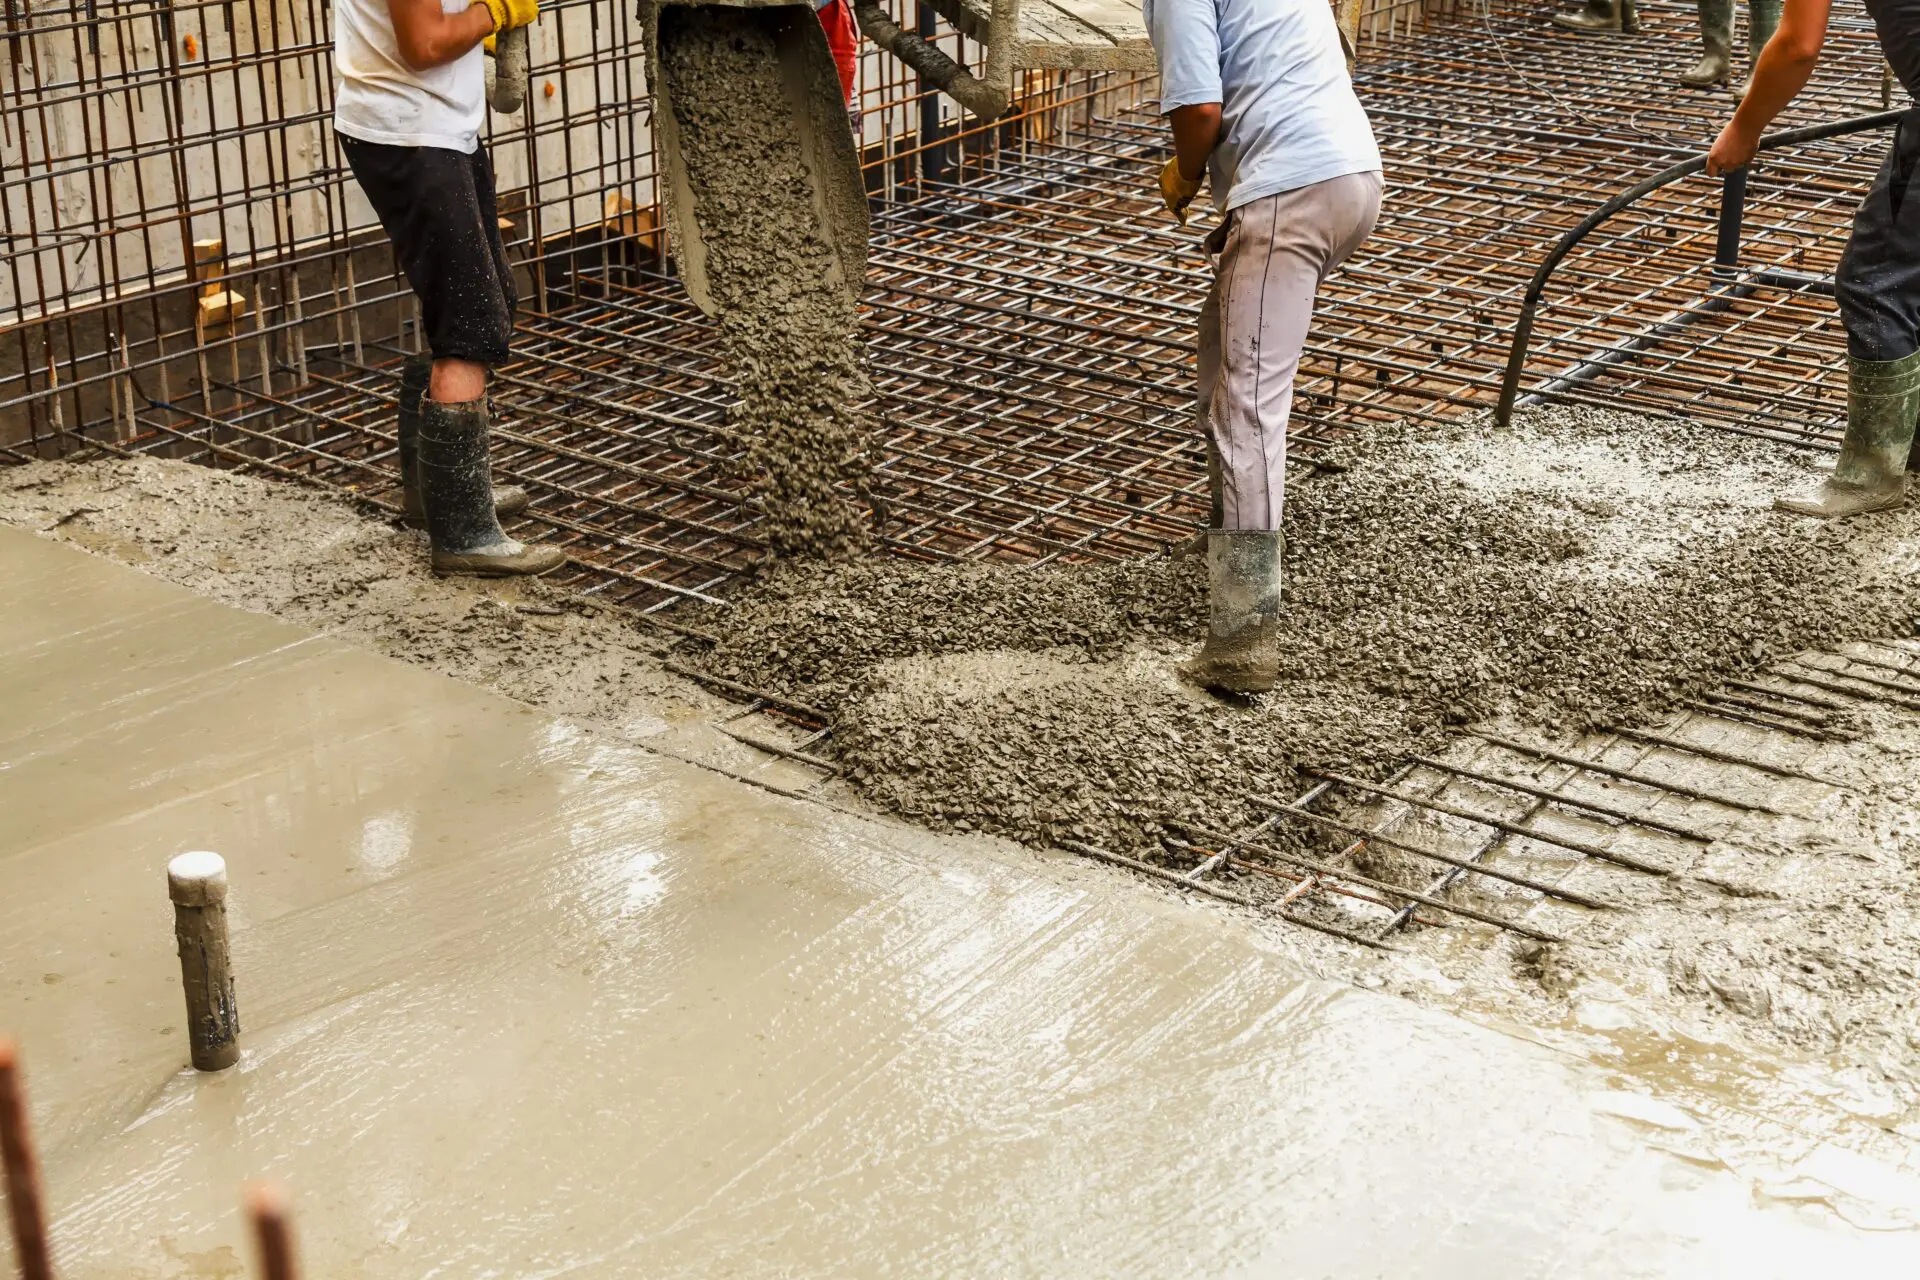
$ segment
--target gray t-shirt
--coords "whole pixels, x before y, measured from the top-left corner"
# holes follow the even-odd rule
[[[1214,204],[1224,212],[1260,198],[1349,174],[1382,169],[1372,129],[1351,85],[1329,0],[1143,0],[1145,21],[1160,64],[1162,114],[1183,106],[1219,102],[1222,106],[1222,139],[1209,164]]]

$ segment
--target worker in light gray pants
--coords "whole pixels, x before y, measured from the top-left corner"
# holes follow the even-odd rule
[[[1209,589],[1208,639],[1184,672],[1204,687],[1237,694],[1265,693],[1278,678],[1283,538],[1281,531],[1287,431],[1297,370],[1321,282],[1350,256],[1374,226],[1382,193],[1381,164],[1369,122],[1352,89],[1333,11],[1325,0],[1145,0],[1143,11],[1161,70],[1160,108],[1171,122],[1175,151],[1159,175],[1161,198],[1182,223],[1205,178],[1224,219],[1206,241],[1217,271],[1200,319],[1197,423],[1208,444],[1213,509],[1206,536]]]
[[[1288,427],[1296,375],[1320,284],[1352,254],[1374,227],[1383,190],[1379,172],[1362,172],[1267,196],[1231,211],[1205,242],[1216,272],[1199,320],[1197,418],[1219,473],[1217,527],[1229,529],[1278,529],[1282,509]]]

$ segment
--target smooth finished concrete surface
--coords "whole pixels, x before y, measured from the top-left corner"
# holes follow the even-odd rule
[[[1596,1067],[1390,998],[1305,979],[1226,914],[1195,910],[1116,877],[792,802],[591,735],[489,693],[214,603],[71,549],[3,529],[0,536],[0,1028],[21,1038],[64,1278],[238,1276],[252,1267],[237,1201],[243,1180],[268,1175],[288,1187],[310,1276],[852,1276],[1715,1277],[1914,1274],[1913,1232],[1852,1232],[1824,1209],[1765,1199],[1732,1173],[1661,1152]],[[173,853],[202,847],[227,856],[244,1053],[238,1068],[211,1077],[188,1070],[164,868]]]

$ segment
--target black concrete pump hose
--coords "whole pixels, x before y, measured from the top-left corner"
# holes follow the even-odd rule
[[[881,48],[899,58],[926,81],[984,121],[992,121],[1007,113],[1011,98],[1011,51],[1018,32],[1019,0],[993,0],[985,67],[978,77],[919,36],[903,29],[872,0],[854,0],[854,14],[863,34]]]
[[[1552,272],[1574,247],[1602,223],[1651,192],[1704,169],[1708,158],[1704,153],[1663,170],[1604,203],[1563,236],[1534,273],[1527,290],[1510,349],[1495,415],[1496,427],[1509,427],[1536,312]],[[1893,125],[1908,113],[1904,109],[1814,125],[1769,135],[1761,139],[1756,150],[1762,152]]]

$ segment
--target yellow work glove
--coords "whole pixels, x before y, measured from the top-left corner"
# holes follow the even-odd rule
[[[1201,188],[1200,181],[1186,179],[1179,170],[1177,156],[1169,159],[1159,176],[1159,189],[1167,209],[1184,227],[1187,219],[1187,209],[1198,195]]]
[[[497,36],[490,34],[483,39],[483,48],[487,56],[497,56]]]
[[[501,32],[531,25],[535,22],[539,14],[538,0],[481,0],[492,17],[494,26],[492,34],[496,36]]]

